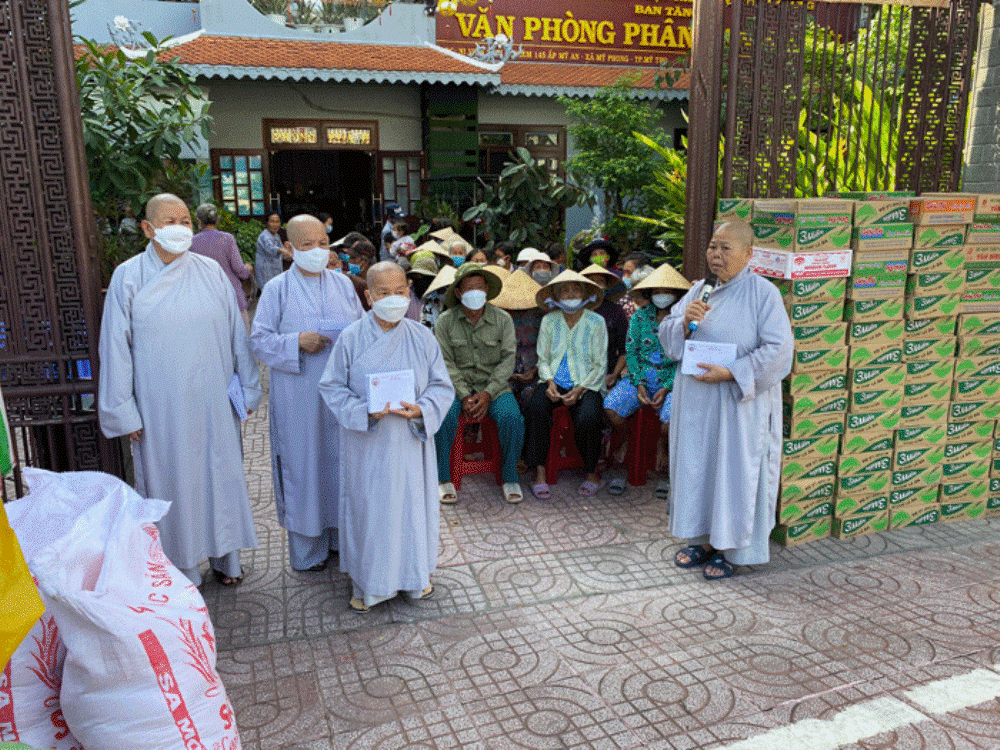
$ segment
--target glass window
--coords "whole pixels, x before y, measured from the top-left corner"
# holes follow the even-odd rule
[[[526,143],[529,147],[538,146],[544,146],[557,147],[559,144],[559,132],[527,132],[526,139]]]
[[[231,171],[222,171],[220,177],[221,189],[223,200],[231,200],[235,199],[234,177]]]
[[[232,156],[219,156],[219,166],[221,170],[232,170],[233,166],[233,161]]]
[[[479,146],[488,146],[509,147],[513,146],[514,138],[512,132],[481,132],[479,135]]]
[[[260,155],[250,155],[248,161],[250,170],[258,170],[262,169],[262,161]]]
[[[259,171],[254,171],[250,173],[250,179],[251,197],[255,200],[263,200],[264,198],[263,174]]]

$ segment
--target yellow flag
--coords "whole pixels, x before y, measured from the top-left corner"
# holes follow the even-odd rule
[[[0,504],[0,666],[6,663],[44,611],[44,606],[39,596],[17,539],[9,525],[5,511]]]

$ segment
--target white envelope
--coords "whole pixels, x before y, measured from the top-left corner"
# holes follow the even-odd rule
[[[402,409],[402,401],[412,404],[416,402],[415,391],[415,382],[413,370],[408,369],[383,373],[370,374],[368,385],[368,410],[374,414],[383,411],[386,404],[390,404],[390,409]]]
[[[732,343],[697,341],[698,340],[689,340],[684,343],[684,350],[681,367],[681,373],[688,375],[701,375],[706,371],[698,366],[701,363],[728,367],[736,360],[736,344]]]

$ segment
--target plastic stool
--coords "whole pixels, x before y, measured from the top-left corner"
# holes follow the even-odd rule
[[[576,447],[574,429],[568,406],[560,405],[553,410],[550,444],[545,467],[547,484],[554,485],[558,482],[558,470],[582,467],[583,461]]]
[[[463,413],[459,415],[458,426],[450,453],[450,476],[452,484],[459,491],[463,476],[492,472],[495,476],[497,485],[502,484],[502,456],[496,423],[489,417],[484,417],[480,423],[481,427],[485,457],[480,460],[466,460],[465,434],[467,425],[475,423]]]
[[[657,410],[649,406],[642,406],[639,410],[630,420],[628,444],[625,461],[627,469],[627,478],[629,485],[639,487],[647,485],[647,472],[655,467],[657,443],[660,435],[661,424]]]

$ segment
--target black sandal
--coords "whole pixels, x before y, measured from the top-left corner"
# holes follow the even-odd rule
[[[212,572],[217,582],[224,587],[231,587],[239,585],[243,581],[244,575],[244,571],[241,567],[241,572],[239,576],[235,577],[232,577],[213,568]]]
[[[703,566],[715,554],[714,550],[706,550],[700,545],[692,545],[679,550],[674,556],[674,561],[676,566],[682,568],[691,568]],[[687,555],[688,561],[684,562],[679,559],[680,554]]]
[[[736,566],[725,559],[724,555],[720,552],[716,552],[707,563],[703,575],[708,580],[719,580],[725,578],[732,577],[735,573]],[[711,567],[724,571],[722,573],[710,574],[707,569]]]

